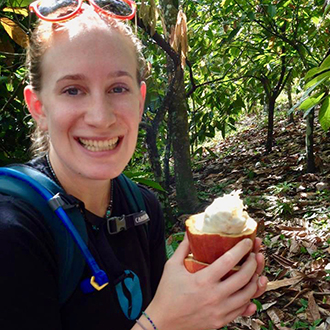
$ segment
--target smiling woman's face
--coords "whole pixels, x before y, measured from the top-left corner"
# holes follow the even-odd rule
[[[136,145],[139,124],[144,106],[145,86],[143,82],[140,87],[137,81],[137,62],[134,48],[129,39],[116,30],[95,27],[89,30],[76,33],[73,37],[69,37],[67,33],[61,33],[54,37],[49,48],[43,56],[41,68],[42,72],[41,91],[31,96],[26,92],[28,106],[41,128],[48,131],[50,138],[50,156],[53,165],[66,176],[72,178],[78,176],[95,180],[102,180],[116,177],[122,172],[132,156]]]

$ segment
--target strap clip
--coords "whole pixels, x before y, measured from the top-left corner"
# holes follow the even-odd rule
[[[120,232],[121,231],[126,230],[135,226],[139,226],[144,224],[147,223],[150,219],[148,215],[145,211],[141,211],[139,212],[127,215],[123,215],[119,217],[112,217],[108,219],[107,220],[107,227],[109,234],[116,234]]]
[[[107,227],[109,234],[115,234],[123,230],[125,230],[127,229],[125,215],[123,215],[119,217],[111,217],[107,222]]]
[[[53,211],[55,211],[60,207],[62,207],[64,210],[73,208],[74,207],[78,206],[78,202],[77,201],[73,196],[67,195],[60,192],[59,192],[50,199],[48,200],[48,204]]]
[[[92,286],[98,291],[102,290],[103,288],[109,284],[109,282],[104,283],[103,285],[99,285],[95,280],[95,276],[92,276],[90,280],[90,282],[91,286]]]

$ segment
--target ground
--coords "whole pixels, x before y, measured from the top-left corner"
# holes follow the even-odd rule
[[[291,329],[326,330],[330,329],[330,143],[330,134],[325,133],[317,124],[315,135],[315,160],[318,170],[313,174],[305,172],[305,123],[302,115],[296,116],[294,123],[289,123],[288,119],[282,115],[275,119],[273,152],[265,154],[265,145],[267,130],[265,122],[261,127],[260,120],[253,116],[244,119],[237,133],[219,141],[216,139],[205,148],[202,157],[194,163],[194,176],[199,195],[205,202],[202,207],[210,203],[216,197],[234,190],[241,189],[241,196],[246,204],[248,213],[258,222],[258,234],[263,240],[263,252],[266,258],[265,273],[269,280],[267,292],[255,301],[259,310],[252,318],[239,318],[225,328],[229,330],[244,329],[262,330],[269,329],[287,330]],[[187,215],[183,215],[173,231],[181,231]],[[173,242],[172,237],[167,242]]]

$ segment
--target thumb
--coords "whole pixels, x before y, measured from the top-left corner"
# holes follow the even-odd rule
[[[189,242],[186,232],[183,241],[181,242],[176,250],[172,256],[172,258],[171,256],[172,261],[177,262],[183,264],[183,262],[185,258],[190,253],[190,249]]]

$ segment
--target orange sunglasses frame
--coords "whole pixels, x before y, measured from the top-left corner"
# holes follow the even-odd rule
[[[71,19],[81,11],[82,3],[86,0],[78,0],[78,2],[77,9],[73,12],[65,16],[61,16],[60,18],[48,18],[42,15],[38,9],[40,5],[42,2],[42,0],[37,0],[30,4],[29,7],[30,11],[35,13],[40,19],[51,22],[59,22]],[[117,19],[126,20],[130,20],[135,16],[136,12],[136,4],[134,1],[130,0],[120,0],[123,2],[127,3],[130,7],[132,9],[132,13],[131,14],[127,16],[123,16],[112,13],[101,8],[93,1],[95,0],[88,0],[88,1],[93,7],[96,12],[104,14]]]

